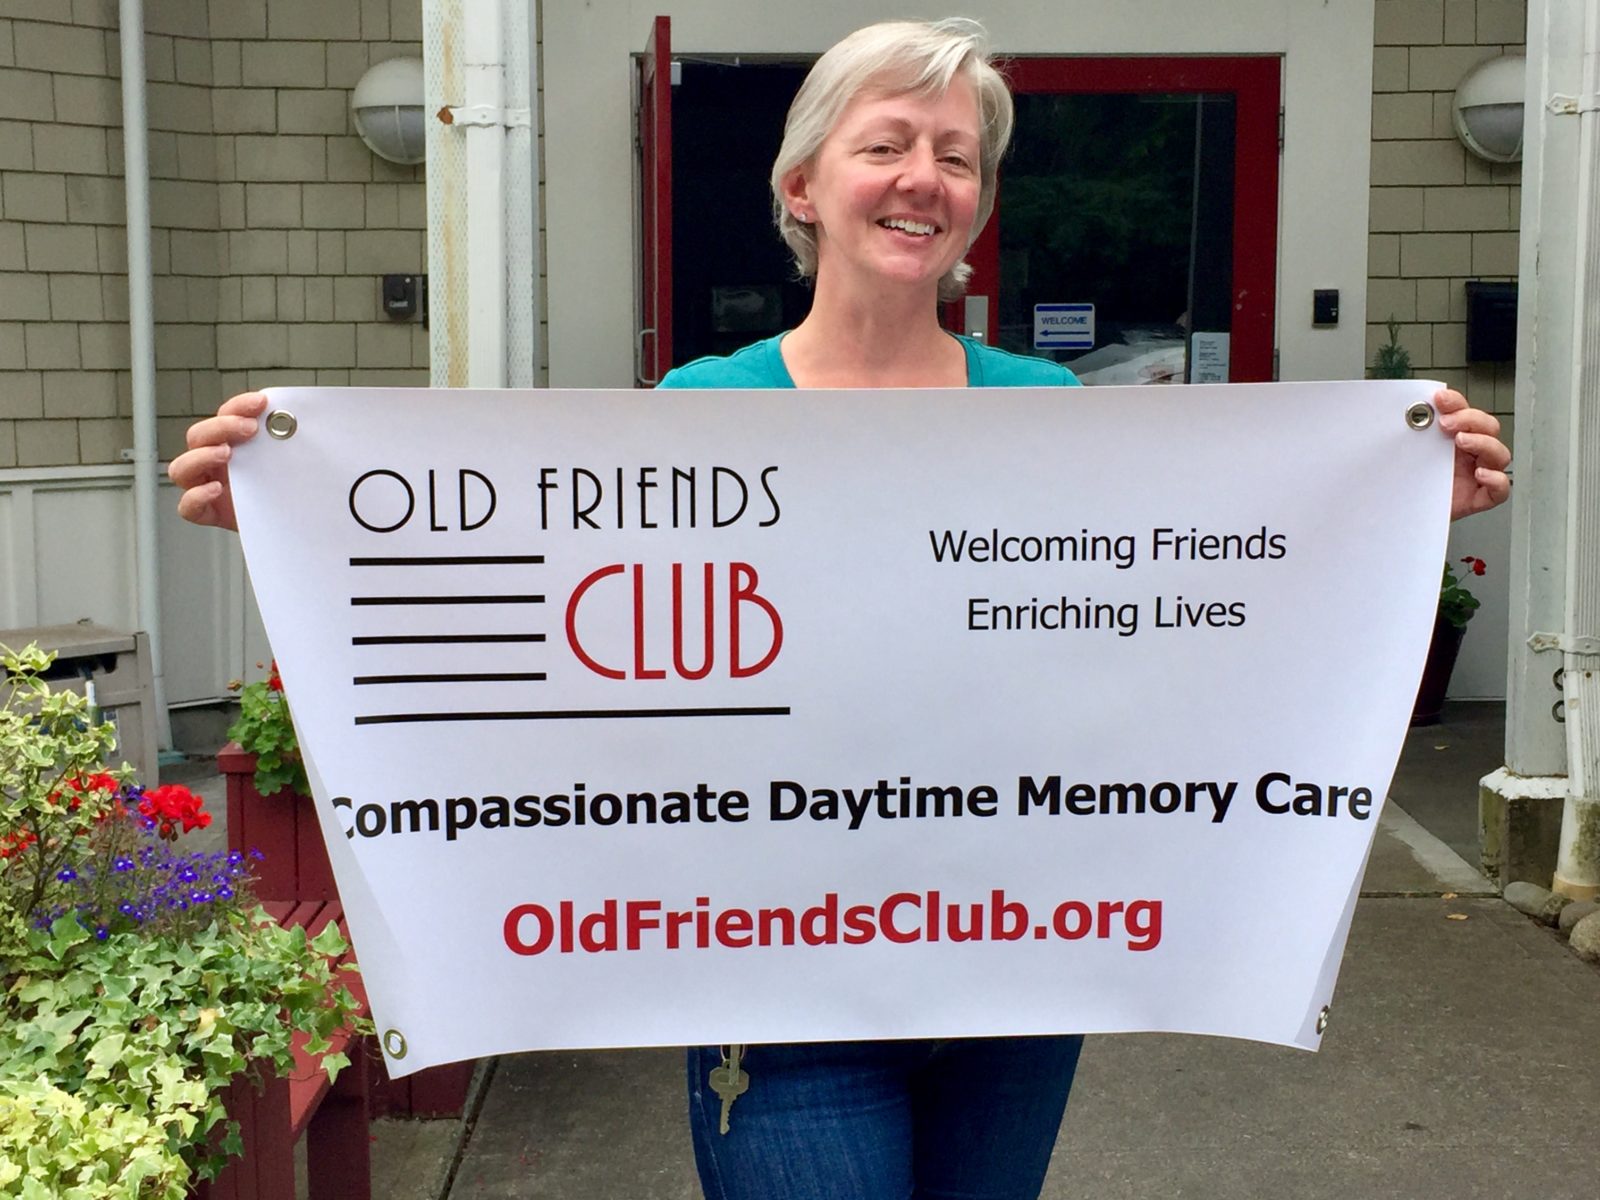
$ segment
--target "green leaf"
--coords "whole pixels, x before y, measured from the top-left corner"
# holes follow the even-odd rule
[[[351,1064],[347,1055],[342,1052],[323,1055],[322,1064],[328,1075],[330,1083],[336,1082],[339,1071]]]
[[[52,923],[48,945],[50,953],[59,960],[64,959],[71,948],[90,940],[91,935],[74,916],[68,915],[59,918]]]
[[[112,1033],[97,1040],[85,1057],[94,1069],[90,1073],[91,1078],[103,1078],[109,1076],[112,1067],[118,1064],[124,1053],[127,1037],[121,1033]]]
[[[349,947],[335,922],[330,922],[324,928],[310,943],[313,949],[327,958],[337,959],[348,952]]]

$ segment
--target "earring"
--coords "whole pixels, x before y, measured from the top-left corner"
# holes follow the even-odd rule
[[[803,224],[809,224],[811,220],[810,215],[804,212],[796,211],[794,214],[796,220]]]

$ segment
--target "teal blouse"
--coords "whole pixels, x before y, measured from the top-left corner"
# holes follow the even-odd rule
[[[658,386],[664,388],[762,389],[795,387],[779,349],[782,334],[752,344],[726,357],[703,357],[668,372]],[[962,345],[966,355],[968,387],[1080,386],[1080,382],[1069,368],[1052,361],[1023,356],[988,346],[965,336],[953,335]]]

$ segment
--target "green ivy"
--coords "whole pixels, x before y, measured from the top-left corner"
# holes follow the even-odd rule
[[[70,915],[31,935],[29,953],[7,969],[0,1009],[0,1194],[140,1199],[182,1195],[191,1178],[212,1178],[239,1144],[237,1124],[227,1119],[223,1104],[229,1084],[240,1074],[293,1070],[292,1034],[303,1030],[313,1046],[326,1046],[332,1034],[355,1023],[356,1001],[347,988],[332,978],[330,960],[346,950],[335,925],[313,940],[300,928],[283,928],[258,908],[252,914],[233,912],[183,941],[124,934],[97,942]],[[342,1053],[323,1058],[331,1079],[349,1061]],[[22,1178],[49,1191],[3,1190]]]

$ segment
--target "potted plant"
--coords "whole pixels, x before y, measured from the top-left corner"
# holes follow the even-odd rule
[[[1372,367],[1372,377],[1376,379],[1406,379],[1411,377],[1412,367],[1409,351],[1398,342],[1398,323],[1392,313],[1386,323],[1388,341],[1377,348]]]
[[[292,1035],[303,1030],[314,1046],[355,1021],[356,999],[333,979],[329,960],[345,951],[336,926],[309,941],[303,929],[279,927],[252,899],[251,876],[259,861],[248,852],[185,850],[181,835],[211,822],[200,799],[182,787],[140,788],[125,770],[105,770],[115,731],[72,692],[53,692],[41,677],[52,656],[31,647],[0,653],[0,1186],[0,1194],[27,1198],[80,1197],[84,1200],[179,1200],[196,1180],[213,1178],[241,1143],[223,1101],[234,1079],[293,1070]],[[331,1053],[322,1060],[332,1076],[347,1062]]]
[[[1480,603],[1456,575],[1451,564],[1446,563],[1443,571],[1439,603],[1433,635],[1411,721],[1412,726],[1438,723],[1449,682],[1464,636],[1467,625]],[[1475,577],[1485,575],[1487,567],[1484,559],[1466,555],[1461,560]]]
[[[271,796],[286,790],[300,796],[310,796],[310,790],[280,673],[275,659],[270,665],[267,677],[247,685],[236,679],[229,688],[240,693],[240,714],[226,735],[245,752],[254,756],[253,784],[262,796]]]

